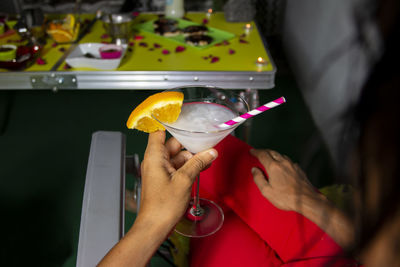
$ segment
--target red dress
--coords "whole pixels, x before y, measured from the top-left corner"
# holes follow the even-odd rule
[[[279,210],[263,197],[253,180],[251,169],[255,166],[265,171],[260,162],[248,152],[252,147],[232,136],[228,136],[216,147],[220,156],[215,160],[210,168],[201,173],[200,192],[200,197],[212,200],[221,206],[224,211],[225,219],[222,228],[216,233],[208,237],[191,239],[190,266],[195,267],[205,266],[209,267],[218,266],[307,266],[358,266],[357,262],[344,256],[344,251],[332,238],[322,231],[319,227],[299,213]]]

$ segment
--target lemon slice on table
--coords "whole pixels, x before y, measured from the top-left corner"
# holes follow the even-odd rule
[[[154,132],[158,130],[166,130],[163,126],[152,117],[152,115],[161,121],[169,123],[173,123],[178,119],[181,109],[184,96],[181,92],[170,91],[168,92],[163,92],[154,94],[150,96],[137,106],[132,112],[129,117],[126,125],[130,129],[135,129],[149,133]]]

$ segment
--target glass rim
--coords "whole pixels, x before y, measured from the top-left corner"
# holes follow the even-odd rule
[[[154,119],[166,128],[170,128],[179,132],[191,133],[195,134],[224,133],[222,132],[230,131],[234,129],[243,123],[244,121],[238,123],[230,126],[226,128],[217,129],[213,131],[194,131],[178,128],[168,125],[164,122],[161,121],[155,117],[152,112],[151,117]],[[211,88],[223,91],[227,91],[230,89],[224,89],[219,87],[207,85],[187,85],[189,86],[184,86],[176,87],[162,91],[162,92],[173,91],[178,91],[178,89],[191,88]],[[246,107],[248,113],[250,110],[249,106],[246,100],[238,94],[228,91],[233,95],[238,98],[245,104],[245,109]],[[208,103],[204,101],[203,101],[203,103]]]

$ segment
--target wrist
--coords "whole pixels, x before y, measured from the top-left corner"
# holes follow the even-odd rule
[[[328,206],[330,206],[329,200],[323,194],[316,192],[312,192],[301,196],[297,199],[294,211],[295,211],[305,216],[307,213],[312,212],[316,212],[318,213],[320,209],[324,209]]]
[[[161,215],[160,216],[156,216],[153,214],[148,214],[144,212],[142,213],[140,212],[137,217],[134,223],[129,232],[134,231],[144,231],[152,235],[164,236],[166,237],[171,231],[175,225],[175,224],[172,220],[172,219],[165,217]]]

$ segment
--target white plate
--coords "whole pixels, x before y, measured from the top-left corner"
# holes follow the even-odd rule
[[[74,68],[78,68],[83,67],[99,69],[104,70],[112,70],[118,68],[119,65],[126,52],[127,46],[126,44],[122,44],[123,50],[120,58],[116,59],[103,59],[100,57],[99,48],[106,45],[102,43],[85,43],[77,46],[66,59],[67,64]],[[90,58],[83,56],[88,53],[92,54],[96,58]]]

